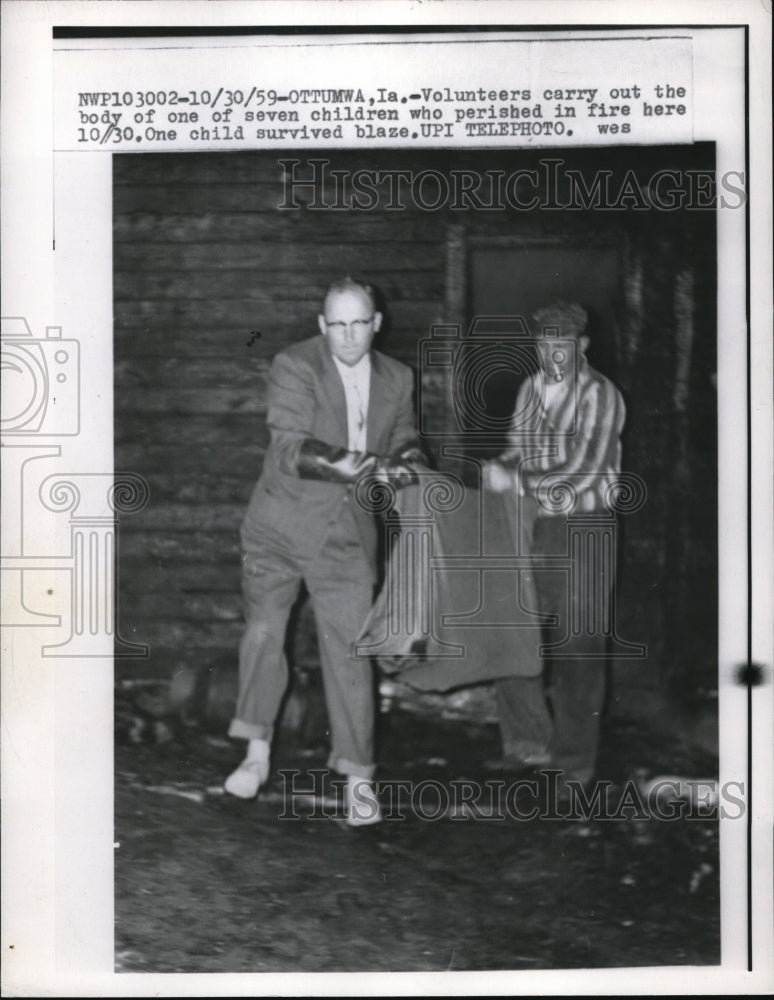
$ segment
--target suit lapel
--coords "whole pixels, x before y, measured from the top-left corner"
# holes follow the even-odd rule
[[[385,422],[390,410],[390,403],[394,392],[384,371],[378,352],[371,351],[371,372],[366,437],[366,449],[379,453],[384,447]],[[348,448],[348,430],[346,398],[342,382],[324,337],[319,337],[320,363],[320,381],[321,391],[327,400],[334,424],[337,440],[343,447]]]
[[[327,398],[335,429],[337,443],[346,448],[348,447],[348,427],[345,392],[342,382],[324,337],[320,335],[319,339],[320,343],[321,370],[320,384],[323,395]]]
[[[378,353],[371,352],[371,373],[367,425],[367,450],[377,453],[381,450],[390,393]]]

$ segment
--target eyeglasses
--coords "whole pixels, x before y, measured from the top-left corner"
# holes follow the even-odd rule
[[[343,334],[345,331],[350,330],[357,334],[364,333],[373,322],[375,317],[373,315],[367,319],[357,319],[348,324],[340,321],[326,322],[325,325],[328,332],[336,334]]]

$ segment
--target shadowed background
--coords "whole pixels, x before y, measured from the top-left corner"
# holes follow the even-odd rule
[[[362,275],[377,285],[386,305],[387,323],[377,346],[417,369],[419,344],[438,323],[458,323],[464,332],[474,315],[525,312],[556,296],[579,299],[590,311],[591,362],[620,386],[628,408],[623,467],[647,483],[648,502],[622,524],[618,624],[621,637],[648,645],[647,660],[614,662],[613,706],[652,713],[671,703],[691,706],[696,692],[715,689],[717,672],[717,535],[715,211],[642,209],[634,195],[611,210],[442,207],[432,212],[414,203],[408,185],[402,191],[403,210],[342,208],[331,176],[317,192],[310,186],[293,190],[298,209],[284,209],[286,159],[298,159],[297,176],[310,177],[309,158],[328,159],[335,170],[494,171],[538,169],[546,151],[333,151],[325,154],[261,152],[114,156],[115,469],[143,474],[151,487],[148,508],[121,521],[118,575],[119,633],[126,639],[149,644],[148,660],[117,660],[117,678],[183,679],[189,687],[217,674],[226,692],[233,689],[241,627],[238,528],[266,447],[266,377],[272,356],[285,345],[315,334],[318,306],[329,281],[345,273]],[[598,171],[609,171],[614,194],[632,170],[643,191],[656,170],[714,170],[714,146],[567,150],[563,165],[581,172],[589,189]],[[446,372],[426,369],[421,373],[424,426],[453,432]],[[291,635],[293,659],[311,668],[317,663],[313,621],[303,606]],[[507,413],[517,385],[502,375],[489,383],[486,402],[492,413]],[[452,467],[431,437],[427,445],[440,466]],[[529,186],[523,200],[548,193]]]

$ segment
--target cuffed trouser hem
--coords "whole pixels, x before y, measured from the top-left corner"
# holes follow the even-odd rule
[[[551,762],[551,755],[548,743],[531,740],[503,740],[503,755],[504,759],[531,765],[539,766],[546,765]]]
[[[555,758],[551,767],[561,770],[560,781],[565,782],[570,780],[579,781],[582,783],[588,783],[594,778],[595,770],[594,762],[586,758],[582,759],[576,758]]]
[[[343,774],[355,776],[369,779],[373,778],[376,768],[376,764],[359,764],[339,756],[332,752],[328,759],[328,767],[336,770]]]
[[[247,739],[259,739],[271,742],[273,735],[273,727],[262,724],[252,724],[236,718],[231,721],[228,734],[231,737]]]

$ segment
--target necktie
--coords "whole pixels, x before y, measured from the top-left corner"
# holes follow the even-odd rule
[[[354,391],[357,404],[357,430],[358,438],[362,437],[363,430],[365,423],[365,409],[361,393],[356,381],[354,379],[351,384]]]

